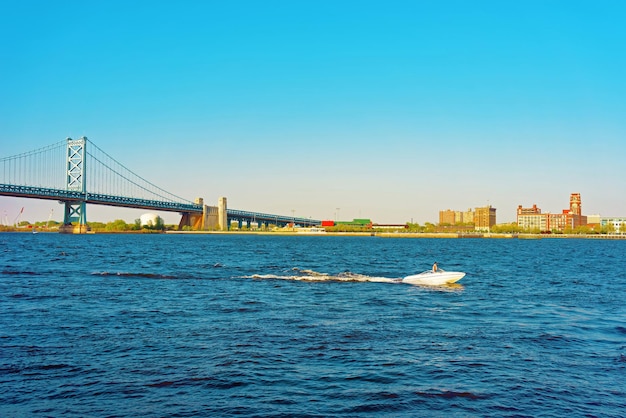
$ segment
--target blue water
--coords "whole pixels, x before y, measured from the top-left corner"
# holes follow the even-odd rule
[[[0,234],[0,416],[143,417],[188,416],[492,416],[587,416],[626,417],[626,304],[625,241],[561,239],[526,240],[466,239],[399,239],[363,237],[212,235],[63,235],[41,234]],[[468,272],[456,287],[431,288],[398,283],[397,278],[427,269],[436,260],[443,269]]]

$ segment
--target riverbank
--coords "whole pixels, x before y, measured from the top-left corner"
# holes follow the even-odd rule
[[[530,240],[547,239],[595,239],[626,240],[626,235],[575,234],[507,234],[485,233],[460,234],[458,233],[421,233],[391,232],[334,232],[312,233],[303,233],[295,231],[166,231],[165,234],[189,234],[193,235],[200,234],[220,234],[259,235],[291,236],[367,236],[385,238],[427,238],[450,239],[474,239],[478,238],[489,239],[526,239]]]
[[[578,234],[514,234],[492,233],[424,233],[394,232],[308,232],[288,231],[283,230],[277,231],[185,231],[169,230],[165,231],[143,230],[133,231],[89,231],[88,234],[169,234],[196,235],[259,235],[282,236],[342,236],[392,238],[410,238],[463,239],[519,239],[530,240],[553,239],[589,239],[612,240],[626,240],[626,235]],[[18,230],[0,230],[0,234],[5,233],[33,233],[32,230],[16,229]],[[35,233],[52,234],[59,233],[57,231],[39,230]]]

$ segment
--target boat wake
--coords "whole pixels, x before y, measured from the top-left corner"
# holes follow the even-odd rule
[[[317,272],[312,270],[306,269],[293,268],[289,274],[282,275],[278,274],[256,274],[248,276],[244,276],[241,278],[264,279],[293,280],[300,281],[314,281],[319,282],[324,281],[347,282],[371,282],[394,283],[401,283],[402,278],[392,278],[372,276],[349,272],[343,272],[335,275],[326,273]]]
[[[143,278],[167,279],[176,279],[177,277],[168,275],[149,273],[123,272],[110,272],[104,271],[102,272],[92,272],[91,274],[95,276],[106,276],[123,277],[127,277],[134,278],[132,277]]]
[[[375,276],[371,276],[350,272],[343,272],[335,275],[307,269],[294,268],[286,274],[257,274],[246,276],[240,276],[240,278],[264,280],[288,280],[318,282],[372,282],[396,284],[407,284],[402,277],[398,278],[394,278]],[[454,292],[464,290],[463,286],[457,283],[448,283],[435,285],[431,285],[418,283],[407,283],[415,286],[429,290],[442,291],[450,291]]]

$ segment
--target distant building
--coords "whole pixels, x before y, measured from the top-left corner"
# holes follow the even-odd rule
[[[444,210],[439,212],[439,224],[443,225],[447,224],[452,225],[466,223],[474,223],[474,212],[471,208],[466,211],[454,211],[450,209]]]
[[[532,215],[541,214],[541,209],[538,208],[536,204],[535,204],[530,208],[524,208],[523,209],[521,205],[518,206],[518,210],[517,212],[518,216],[521,215]]]
[[[626,234],[626,217],[603,217],[597,213],[593,215],[587,215],[587,225],[591,227],[598,227],[604,229],[609,233]]]
[[[336,221],[334,225],[341,226],[358,227],[363,228],[367,228],[371,229],[372,227],[372,221],[369,219],[354,219],[351,221]]]
[[[496,209],[489,206],[472,209],[471,208],[466,211],[454,211],[450,209],[439,211],[439,225],[474,224],[474,228],[477,230],[487,231],[496,224]]]
[[[614,233],[625,234],[626,232],[626,217],[600,217],[600,223],[602,227],[609,227],[609,231]]]
[[[448,209],[439,212],[439,224],[442,225],[446,224],[453,225],[456,223],[456,213],[458,212]]]
[[[587,215],[587,225],[600,225],[602,217],[598,214],[593,214],[595,215]]]
[[[471,208],[464,212],[461,212],[461,222],[466,223],[474,223],[474,217],[475,213]]]
[[[582,214],[581,198],[580,193],[572,193],[570,196],[570,208],[562,210],[562,213],[542,213],[540,209],[535,205],[530,208],[524,208],[519,204],[517,211],[517,225],[521,228],[527,230],[538,230],[542,232],[561,232],[568,228],[575,228],[580,226],[587,225],[587,217]]]
[[[474,212],[474,221],[475,229],[481,231],[489,231],[496,223],[496,209],[488,205],[488,206],[476,208]]]

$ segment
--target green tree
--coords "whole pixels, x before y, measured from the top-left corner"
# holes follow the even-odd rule
[[[432,224],[433,223],[426,222],[424,226],[424,232],[429,232],[427,233],[435,232],[436,230],[436,225]]]
[[[518,233],[522,232],[522,228],[519,227],[516,222],[511,222],[513,223],[499,224],[495,225],[491,228],[491,232],[498,233]]]
[[[88,224],[92,231],[104,231],[106,228],[106,224],[105,224],[101,222],[88,222]]]
[[[608,234],[612,234],[616,233],[616,229],[614,224],[611,222],[607,222],[606,225],[606,232],[604,232]],[[620,230],[621,232],[624,227],[623,227],[624,226],[620,227]]]
[[[407,223],[407,232],[420,232],[421,230],[421,228],[419,224],[417,223]]]
[[[593,228],[587,225],[582,225],[575,228],[574,228],[573,232],[577,234],[593,234],[597,233]]]
[[[155,222],[154,229],[157,230],[161,231],[165,230],[165,224],[163,219],[159,216],[158,215]]]
[[[119,219],[113,221],[106,224],[105,230],[113,232],[114,231],[126,231],[130,230],[130,226],[123,220]]]

